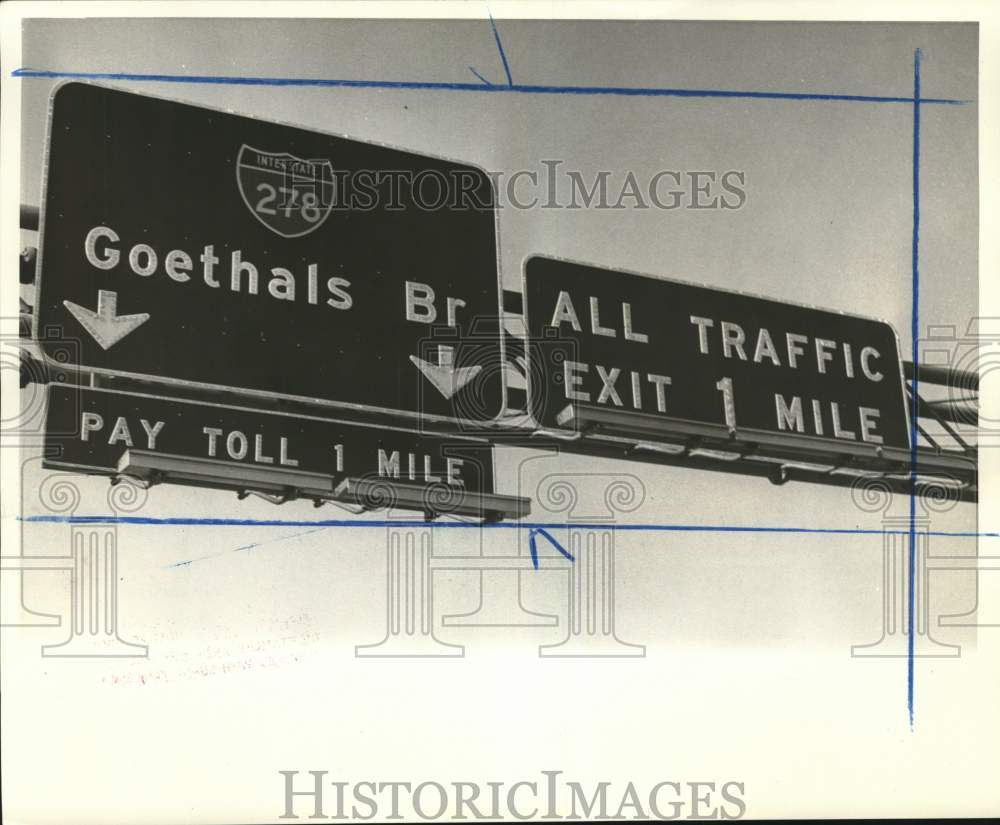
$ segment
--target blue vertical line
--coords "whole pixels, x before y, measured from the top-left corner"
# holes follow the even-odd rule
[[[907,703],[910,729],[914,727],[914,709],[915,583],[917,538],[915,525],[916,511],[917,445],[917,424],[919,389],[919,261],[920,195],[920,127],[921,51],[918,47],[914,53],[913,144],[912,190],[913,194],[912,268],[911,360],[914,366],[911,387],[912,402],[910,424],[910,477],[911,483],[909,517],[907,616],[908,647],[907,652]]]
[[[488,11],[490,23],[499,52],[507,80],[507,85],[513,87],[512,77],[502,43],[491,12]]]

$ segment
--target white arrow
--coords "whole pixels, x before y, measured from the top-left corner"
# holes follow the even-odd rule
[[[438,355],[438,364],[433,364],[423,359],[411,355],[410,360],[441,393],[446,399],[450,399],[453,395],[475,377],[483,369],[480,365],[457,368],[453,366],[454,360],[454,347],[439,344]]]
[[[69,301],[63,301],[64,305],[103,349],[107,350],[150,318],[149,313],[143,313],[120,316],[116,314],[117,302],[117,295],[116,291],[99,290],[98,295],[96,312]]]

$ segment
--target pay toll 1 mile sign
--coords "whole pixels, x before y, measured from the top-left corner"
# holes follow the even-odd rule
[[[37,297],[37,330],[57,330],[81,343],[78,367],[94,372],[306,400],[340,407],[381,411],[438,420],[490,420],[502,410],[502,343],[497,329],[485,343],[480,320],[497,317],[500,304],[494,195],[488,176],[479,169],[376,145],[152,97],[76,82],[59,87],[52,98]],[[448,343],[428,345],[433,333],[445,332]],[[55,355],[43,338],[40,346],[49,358]],[[463,346],[470,333],[476,346]]]
[[[731,431],[753,430],[780,433],[792,439],[802,436],[908,448],[909,429],[896,333],[886,322],[770,300],[758,297],[554,259],[534,257],[526,262],[524,278],[525,310],[531,340],[548,340],[552,348],[536,347],[529,355],[529,369],[542,371],[529,384],[529,402],[539,425],[558,427],[560,413],[572,404],[589,404],[625,412],[720,425]],[[558,358],[545,357],[562,341],[567,346]]]
[[[494,477],[491,447],[473,439],[428,437],[411,431],[383,428],[131,393],[50,384],[46,425],[46,466],[76,471],[115,474],[127,449],[239,466],[233,486],[255,486],[247,479],[253,474],[266,479],[272,470],[277,483],[286,475],[325,476],[329,480],[345,479],[398,482],[466,493],[493,494]]]

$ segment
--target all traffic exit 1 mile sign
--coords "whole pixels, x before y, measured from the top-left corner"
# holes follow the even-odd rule
[[[568,405],[583,405],[643,416],[644,420],[695,422],[735,432],[778,434],[789,443],[804,438],[901,448],[909,447],[909,426],[897,336],[887,322],[733,292],[546,257],[531,257],[526,263],[524,275],[525,312],[531,341],[540,342],[529,350],[529,402],[536,420],[545,427],[561,427]]]
[[[490,178],[474,167],[326,134],[87,83],[72,82],[53,93],[41,228],[36,334],[45,356],[54,360],[60,337],[78,339],[79,364],[67,365],[100,373],[317,402],[337,407],[380,411],[437,420],[486,421],[500,414],[503,399],[495,204]]]

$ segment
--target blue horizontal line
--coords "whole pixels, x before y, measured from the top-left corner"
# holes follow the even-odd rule
[[[649,97],[760,99],[787,100],[914,104],[914,97],[784,92],[626,87],[539,85],[520,84],[502,85],[485,85],[481,83],[294,78],[227,76],[50,71],[20,68],[12,72],[12,77],[84,79],[147,82],[220,84],[255,86],[270,86],[372,88],[409,90],[429,90],[492,93],[598,95]],[[964,105],[970,101],[956,99],[934,98],[920,98],[920,104]]]
[[[847,535],[883,535],[888,534],[909,535],[909,530],[890,530],[854,528],[827,528],[662,524],[619,524],[600,522],[537,522],[519,521],[490,523],[411,520],[383,520],[337,519],[326,520],[207,518],[189,517],[94,516],[36,515],[18,518],[23,522],[113,525],[117,524],[179,526],[337,527],[358,528],[378,528],[387,527],[408,528],[427,527],[443,529],[613,529],[617,531],[762,533],[793,533]],[[920,531],[925,535],[944,537],[979,537],[1000,538],[1000,532],[982,532]]]

